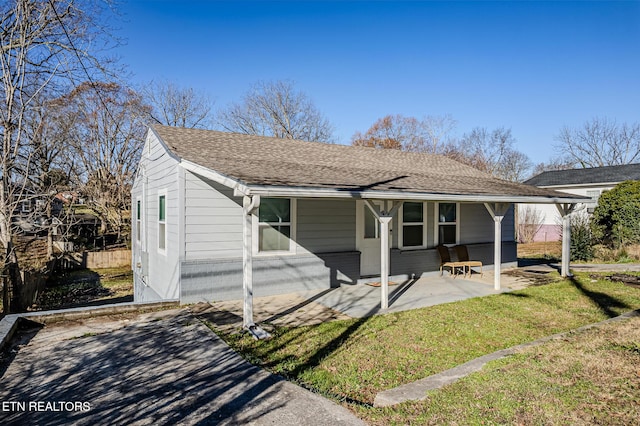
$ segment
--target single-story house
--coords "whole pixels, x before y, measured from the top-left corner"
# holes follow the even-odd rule
[[[514,203],[548,203],[560,205],[567,215],[581,198],[545,189],[500,180],[443,156],[282,139],[157,125],[149,129],[132,190],[132,247],[135,301],[179,300],[183,303],[230,299],[245,299],[245,327],[252,324],[252,297],[353,284],[367,277],[377,277],[381,284],[381,307],[387,308],[389,275],[398,279],[439,272],[440,261],[436,246],[466,244],[471,257],[495,267],[497,289],[500,284],[500,267],[517,262],[513,207]],[[568,273],[568,254],[563,265],[563,273]]]
[[[640,164],[629,164],[624,165],[549,171],[543,172],[523,182],[526,184],[574,195],[584,196],[588,198],[585,202],[579,203],[576,207],[576,211],[582,211],[590,214],[597,205],[598,199],[602,192],[611,189],[621,182],[628,180],[640,180]],[[561,217],[555,206],[547,204],[534,204],[527,206],[520,206],[520,216],[523,217],[523,209],[527,207],[536,211],[541,220],[541,226],[534,236],[533,241],[558,241],[561,237]]]

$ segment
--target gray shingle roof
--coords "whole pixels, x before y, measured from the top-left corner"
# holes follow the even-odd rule
[[[310,142],[205,130],[179,128],[155,125],[153,129],[172,153],[177,157],[204,167],[248,186],[292,187],[296,188],[329,189],[351,193],[363,191],[385,191],[432,194],[537,197],[554,198],[568,196],[557,192],[500,180],[478,170],[442,156],[398,151]]]
[[[539,186],[552,186],[603,183],[608,183],[615,184],[627,180],[640,180],[640,164],[630,164],[626,165],[610,166],[603,167],[550,171],[544,172],[531,178],[525,182],[525,184]]]

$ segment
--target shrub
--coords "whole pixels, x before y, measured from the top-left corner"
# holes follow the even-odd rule
[[[598,201],[598,206],[595,208],[591,222],[594,235],[599,241],[612,247],[620,247],[629,244],[640,243],[640,181],[624,181],[609,191],[603,192]]]
[[[589,261],[593,259],[594,255],[593,240],[590,222],[588,216],[579,213],[571,216],[570,229],[571,236],[570,247],[570,257],[572,261]]]

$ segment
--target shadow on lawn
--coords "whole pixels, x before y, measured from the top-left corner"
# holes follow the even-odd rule
[[[610,318],[616,317],[621,314],[613,308],[617,308],[630,310],[632,307],[610,295],[600,292],[588,290],[578,279],[574,276],[568,278],[573,285],[583,294],[596,304],[601,311]]]
[[[337,350],[353,335],[365,324],[372,319],[375,315],[380,313],[380,306],[378,305],[369,310],[363,317],[357,319],[337,336],[331,340],[327,342],[312,355],[306,363],[299,365],[287,374],[290,378],[297,379],[306,371],[316,367],[327,357]],[[416,280],[410,280],[397,288],[396,291],[390,294],[390,306],[410,287],[414,284]],[[372,407],[372,403],[365,401],[354,399],[345,395],[334,395],[334,397],[350,404],[366,407]],[[304,384],[296,380],[300,385],[305,386]],[[317,389],[311,389],[312,391],[317,392]]]

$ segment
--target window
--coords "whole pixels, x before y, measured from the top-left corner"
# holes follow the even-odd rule
[[[437,244],[452,245],[457,244],[458,240],[457,213],[458,207],[456,203],[436,203],[437,225]]]
[[[158,198],[158,249],[164,252],[166,249],[166,194],[161,194]]]
[[[293,228],[292,215],[294,200],[275,198],[262,198],[260,204],[258,211],[258,252],[275,252],[292,251],[292,230]]]
[[[375,239],[380,238],[380,225],[378,219],[374,215],[372,211],[365,204],[364,209],[364,239]]]
[[[400,240],[399,242],[400,248],[422,248],[426,247],[426,237],[425,233],[426,229],[425,223],[424,204],[420,202],[405,202],[402,207]]]
[[[139,243],[141,240],[141,200],[137,198],[136,203],[136,241]]]

